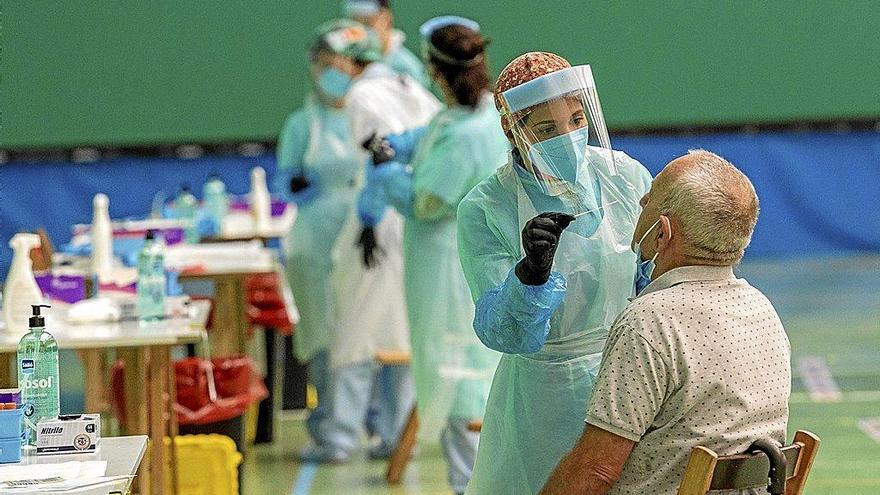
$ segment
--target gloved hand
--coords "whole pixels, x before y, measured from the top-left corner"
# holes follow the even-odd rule
[[[412,155],[421,139],[427,132],[427,126],[424,126],[408,130],[400,134],[396,134],[385,136],[385,138],[395,153],[395,159],[403,163],[407,164],[412,161]]]
[[[372,164],[377,167],[395,158],[395,152],[389,144],[387,140],[379,136],[374,133],[361,145],[370,153]]]
[[[518,279],[525,285],[542,285],[548,281],[552,267],[554,256],[562,233],[575,218],[572,214],[553,212],[544,212],[528,221],[524,227],[521,235],[522,243],[526,256],[516,265],[515,272]]]
[[[384,250],[377,244],[373,227],[365,227],[362,231],[359,239],[356,244],[362,248],[362,260],[366,268],[370,269],[378,265],[379,261],[378,256],[384,256]]]
[[[308,179],[303,175],[298,175],[291,177],[289,187],[291,194],[291,200],[299,206],[302,206],[318,196],[319,190],[316,184]]]

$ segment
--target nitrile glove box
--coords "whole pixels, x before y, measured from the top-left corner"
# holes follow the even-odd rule
[[[94,452],[100,439],[100,415],[67,415],[40,421],[37,425],[37,439],[36,444],[37,454],[59,454],[89,452]]]

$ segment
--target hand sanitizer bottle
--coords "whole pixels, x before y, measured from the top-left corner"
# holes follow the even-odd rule
[[[113,238],[112,225],[109,212],[109,199],[107,195],[101,193],[94,195],[93,204],[93,215],[91,229],[91,236],[92,252],[91,261],[92,275],[97,277],[99,282],[108,278],[111,273],[113,266]]]
[[[17,364],[18,382],[21,393],[25,439],[27,444],[36,446],[36,428],[38,421],[44,418],[53,418],[58,416],[60,412],[58,348],[55,338],[45,330],[45,319],[40,313],[40,308],[50,308],[44,305],[33,305],[29,324],[30,330],[20,340],[17,350]]]
[[[200,238],[197,225],[198,201],[190,190],[189,186],[184,184],[181,188],[173,204],[174,213],[176,218],[184,220],[185,224],[185,241],[190,244],[195,244],[199,242]]]
[[[161,238],[157,238],[153,230],[147,232],[144,245],[138,257],[137,292],[137,298],[136,302],[139,317],[142,322],[150,322],[162,319],[165,315],[165,306],[166,286],[163,243]]]
[[[208,230],[210,235],[217,237],[222,234],[222,223],[228,212],[228,198],[226,192],[226,187],[222,180],[216,174],[212,174],[203,187],[203,200],[206,217],[210,226]]]

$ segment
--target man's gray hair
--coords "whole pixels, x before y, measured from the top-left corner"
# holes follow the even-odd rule
[[[740,261],[749,242],[758,218],[759,203],[754,187],[747,177],[727,160],[709,151],[699,150],[689,150],[690,166],[685,168],[674,178],[659,206],[659,213],[677,217],[680,221],[685,244],[684,253],[692,257],[716,262],[734,264]]]

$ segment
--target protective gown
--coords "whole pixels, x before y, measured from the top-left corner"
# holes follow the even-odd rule
[[[551,196],[542,193],[534,177],[514,163],[515,158],[477,186],[463,200],[458,211],[458,237],[461,262],[476,305],[474,328],[484,344],[504,352],[494,377],[487,406],[474,472],[466,494],[537,494],[559,460],[571,449],[584,427],[584,415],[598,368],[608,329],[633,292],[635,258],[629,246],[639,211],[638,201],[649,188],[650,174],[636,161],[621,152],[613,152],[613,161],[607,158],[610,150],[590,147],[578,180],[577,197]],[[517,262],[523,258],[520,230],[527,221],[543,211],[584,212],[584,205],[593,205],[593,213],[578,218],[561,236],[549,281],[541,286],[527,286],[518,281],[513,271]]]

